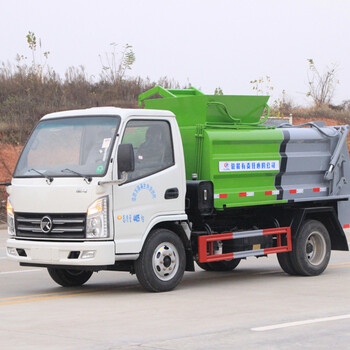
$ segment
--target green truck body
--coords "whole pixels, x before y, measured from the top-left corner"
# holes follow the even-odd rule
[[[281,158],[279,150],[283,137],[282,131],[274,128],[269,128],[259,122],[268,101],[268,96],[205,95],[196,89],[180,90],[167,90],[157,87],[140,96],[140,103],[144,102],[145,108],[150,109],[170,110],[175,114],[179,125],[183,143],[185,159],[187,181],[195,178],[199,180],[209,180],[213,182],[215,190],[214,205],[218,210],[228,207],[268,204],[279,202],[276,195],[265,195],[270,191],[275,191],[275,178],[279,171],[276,165],[280,164]],[[243,166],[243,169],[233,169],[237,171],[225,171],[217,166],[220,162],[227,166]],[[144,99],[157,93],[165,97],[145,100]],[[254,192],[254,196],[248,195]]]

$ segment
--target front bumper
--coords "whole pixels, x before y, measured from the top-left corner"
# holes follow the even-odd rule
[[[11,238],[6,241],[6,251],[9,259],[22,263],[34,264],[51,265],[90,266],[115,265],[115,245],[114,241],[84,242],[44,242],[18,240]]]

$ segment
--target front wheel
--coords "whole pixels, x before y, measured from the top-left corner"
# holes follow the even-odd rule
[[[90,278],[91,277],[93,272],[91,271],[78,270],[70,269],[72,270],[67,269],[47,268],[49,274],[54,281],[58,284],[64,287],[69,287],[80,286],[87,282]]]
[[[185,269],[186,261],[184,245],[179,237],[172,231],[165,229],[155,229],[150,234],[150,235],[146,241],[139,257],[135,263],[135,271],[139,282],[146,290],[154,292],[162,292],[171,290],[177,286],[182,279]]]
[[[315,276],[321,274],[326,268],[330,260],[331,248],[331,241],[327,229],[321,222],[314,220],[306,220],[302,226],[299,232],[293,241],[293,249],[290,255],[292,267],[296,274],[306,276]]]

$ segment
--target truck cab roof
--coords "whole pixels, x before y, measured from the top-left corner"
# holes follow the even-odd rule
[[[175,116],[172,112],[164,110],[140,109],[126,109],[114,107],[95,107],[91,108],[65,111],[52,113],[43,116],[41,120],[45,120],[50,119],[71,117],[86,116],[96,116],[117,115],[124,119],[130,116],[138,116],[167,117],[171,117],[175,118]]]

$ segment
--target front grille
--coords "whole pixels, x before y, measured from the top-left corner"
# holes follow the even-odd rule
[[[44,214],[22,213],[15,213],[16,236],[20,238],[50,239],[84,239],[85,237],[86,214]],[[47,217],[51,220],[52,224],[50,231],[46,233],[41,229],[41,222],[44,217]]]

